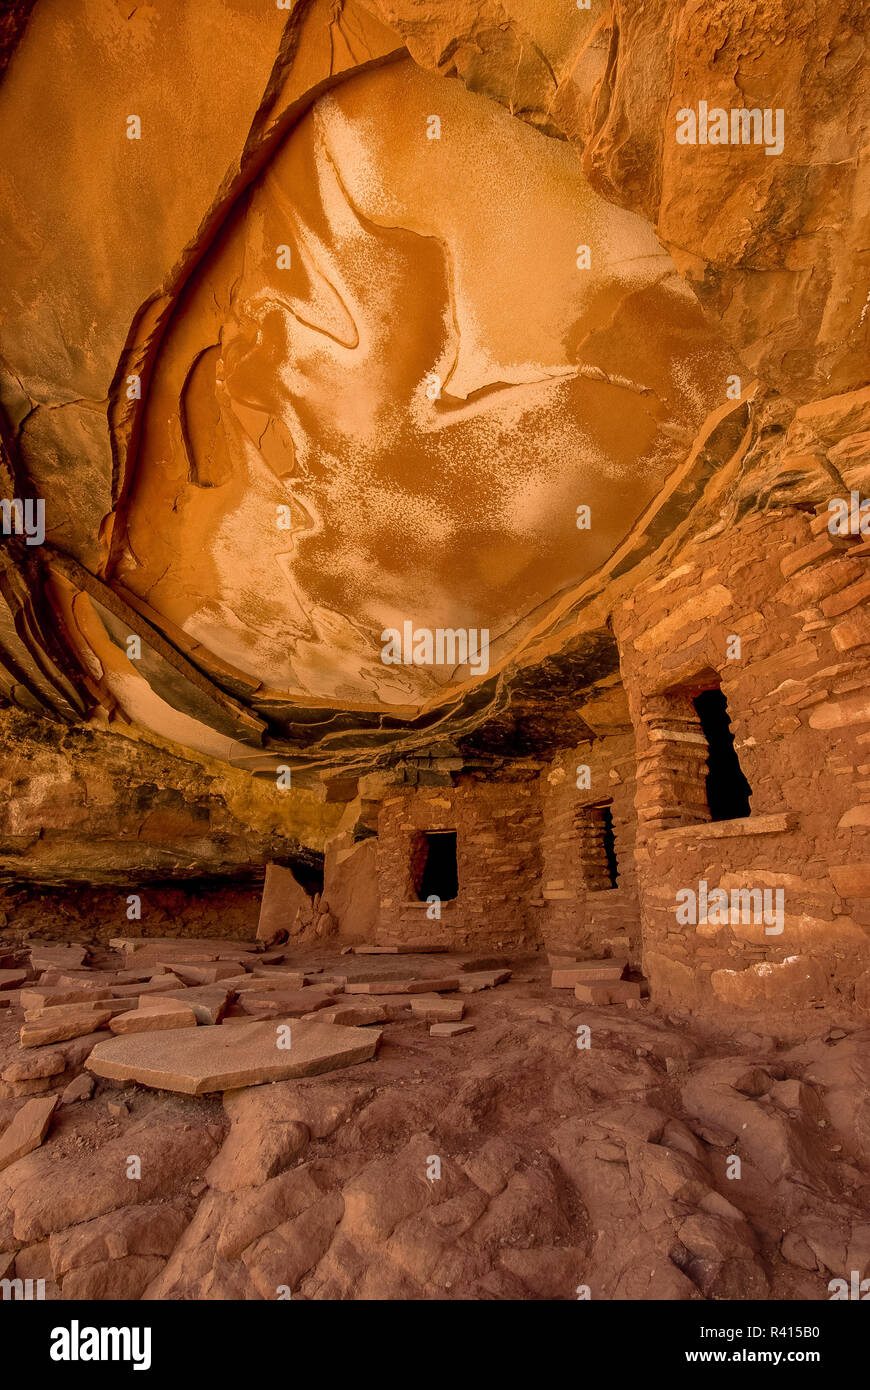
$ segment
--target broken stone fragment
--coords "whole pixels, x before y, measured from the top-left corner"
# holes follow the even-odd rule
[[[389,1017],[387,1009],[371,1000],[366,999],[355,1002],[340,1003],[333,1007],[328,1007],[318,1014],[310,1015],[323,1021],[349,1027],[359,1027],[388,1021]]]
[[[151,993],[157,994],[182,984],[182,980],[173,973],[164,973],[156,976],[147,981],[116,986],[112,987],[112,996],[116,998],[133,998]]]
[[[109,1021],[109,1029],[117,1035],[166,1029],[176,1029],[197,1027],[196,1014],[191,1007],[174,1001],[157,1003],[149,1001],[139,1008],[119,1015]]]
[[[298,1017],[328,1007],[336,1002],[336,995],[320,993],[312,989],[303,989],[295,991],[272,990],[261,994],[254,990],[240,994],[239,1005],[247,1012],[282,1014],[291,1017]]]
[[[403,1019],[408,1020],[414,1017],[410,1010],[411,996],[405,995],[393,995],[385,994],[361,997],[357,997],[361,1004],[372,1005],[384,1010],[387,1020]],[[352,1005],[354,1001],[348,1000],[346,1005]]]
[[[280,1021],[241,1022],[231,1027],[164,1031],[114,1038],[98,1044],[91,1053],[86,1066],[96,1076],[194,1095],[317,1074],[368,1060],[374,1056],[379,1038],[370,1031],[295,1020],[288,1023],[290,1047],[279,1045],[289,1037]]]
[[[4,1169],[41,1145],[48,1130],[51,1118],[58,1102],[56,1095],[27,1101],[0,1137],[0,1172]]]
[[[492,988],[507,981],[511,976],[511,971],[507,969],[499,969],[497,970],[482,970],[460,976],[458,988],[460,993],[475,993]]]
[[[301,914],[303,929],[314,923],[315,917],[313,900],[289,869],[271,862],[266,868],[256,937],[269,945],[286,938],[294,928],[297,916]]]
[[[605,1005],[639,999],[641,995],[641,986],[639,982],[618,980],[604,983],[576,984],[574,991],[575,997],[578,1001],[595,1005]]]
[[[300,972],[279,972],[267,977],[257,976],[245,973],[227,977],[220,982],[222,987],[227,988],[238,994],[254,990],[260,993],[272,990],[301,989],[305,983],[304,975]]]
[[[475,1030],[475,1025],[470,1022],[453,1022],[448,1021],[432,1023],[429,1030],[430,1036],[451,1038]]]
[[[105,1027],[111,1018],[113,1010],[98,1003],[93,1005],[70,1005],[44,1011],[40,1019],[24,1023],[20,1030],[19,1039],[21,1047],[34,1047],[78,1037]]]
[[[139,999],[139,1007],[161,1004],[170,1004],[179,1003],[192,1009],[198,1023],[202,1025],[217,1025],[223,1018],[234,993],[223,985],[187,988],[181,987],[176,991],[144,996]]]
[[[458,990],[460,981],[456,976],[443,979],[418,979],[408,978],[392,979],[386,978],[364,981],[348,981],[344,991],[348,994],[376,994],[380,993],[401,994],[413,994],[431,992],[448,992]]]
[[[248,964],[259,963],[260,959],[252,943],[229,941],[225,942],[213,939],[175,938],[141,938],[127,943],[125,949],[125,963],[128,968],[138,968],[150,965],[155,969],[160,962],[203,964],[222,961],[236,962],[241,972]]]
[[[37,943],[32,943],[30,949],[31,963],[37,969],[74,969],[82,966],[87,959],[88,953],[86,946],[75,944],[44,945]]]
[[[28,977],[28,972],[24,969],[11,969],[7,970],[0,970],[0,990],[4,990],[17,988],[23,985],[26,981]]]
[[[462,962],[459,966],[460,972],[474,974],[489,972],[500,972],[505,970],[509,963],[507,958],[502,956],[486,956]]]
[[[446,953],[449,948],[446,944],[423,940],[419,941],[411,941],[399,944],[388,944],[380,945],[358,944],[351,948],[354,954],[363,955],[378,955],[423,954]]]
[[[295,989],[302,989],[306,983],[306,976],[303,971],[277,970],[271,967],[255,967],[250,976],[246,977],[252,984],[260,989],[272,988]]]
[[[580,962],[568,967],[553,970],[551,978],[551,988],[572,988],[578,984],[588,985],[597,983],[614,982],[621,980],[628,963],[624,958]]]
[[[72,988],[38,988],[22,989],[19,998],[20,1006],[26,1010],[44,1009],[50,1007],[86,1003],[111,998],[113,994],[112,986],[95,985]]]
[[[572,968],[582,960],[582,953],[578,951],[577,953],[569,952],[551,952],[547,952],[547,959],[549,964],[552,969]]]
[[[463,1000],[443,999],[434,994],[412,996],[410,1003],[411,1011],[415,1015],[434,1022],[451,1021],[460,1021],[463,1017],[465,1006]]]
[[[130,1007],[130,1001],[99,997],[95,1000],[73,1004],[52,1004],[46,1007],[26,1009],[24,1013],[25,1023],[47,1023],[65,1018],[71,1015],[69,1011],[76,1009],[96,1009],[109,1012],[111,1016],[128,1011]]]
[[[83,985],[118,986],[149,980],[167,973],[163,967],[145,966],[139,969],[111,971],[101,971],[88,970],[73,972],[50,972],[57,977],[52,981],[59,987],[77,988]],[[39,983],[50,983],[44,977]]]
[[[46,1048],[46,1049],[17,1058],[6,1067],[1,1075],[4,1082],[11,1083],[22,1082],[62,1075],[67,1070],[67,1060],[63,1052],[56,1049]]]
[[[228,961],[198,964],[176,960],[171,967],[166,963],[162,963],[165,969],[171,969],[179,980],[185,984],[192,985],[214,984],[227,977],[232,977],[238,973],[237,963]]]
[[[95,1077],[82,1072],[68,1084],[62,1093],[60,1101],[61,1107],[89,1099],[93,1093],[95,1086]]]

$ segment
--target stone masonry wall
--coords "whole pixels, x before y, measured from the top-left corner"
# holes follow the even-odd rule
[[[831,536],[827,511],[788,509],[752,516],[728,531],[686,546],[668,573],[638,588],[613,617],[637,742],[638,871],[645,967],[654,997],[708,1009],[725,1006],[771,1014],[826,1004],[842,1011],[870,1010],[870,610],[870,544],[859,536]],[[707,745],[694,716],[691,696],[718,679],[726,697],[739,760],[752,789],[751,814],[746,818],[708,824],[703,785]],[[784,890],[783,931],[769,935],[761,923],[738,921],[679,926],[675,894],[702,881],[712,887]],[[729,657],[729,638],[741,638],[740,655]]]
[[[468,776],[455,787],[412,788],[385,798],[379,814],[377,864],[380,897],[379,940],[402,942],[425,939],[442,942],[456,949],[530,944],[537,936],[540,912],[532,906],[533,898],[540,898],[540,799],[536,780],[480,781]],[[440,921],[427,918],[425,902],[415,901],[411,879],[411,860],[418,832],[456,829],[459,893],[455,901],[442,904]]]
[[[641,959],[640,927],[635,859],[635,739],[631,731],[596,739],[559,756],[541,778],[543,891],[542,934],[548,946],[579,946],[593,956],[627,953],[634,964]],[[612,815],[618,871],[616,888],[599,886],[590,876],[587,847],[590,834],[584,838],[584,811],[607,804]],[[582,772],[579,779],[590,786],[578,788],[578,768],[589,767],[588,779]],[[593,836],[593,849],[597,849],[597,836]]]

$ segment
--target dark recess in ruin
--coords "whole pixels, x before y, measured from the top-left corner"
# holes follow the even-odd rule
[[[434,831],[422,833],[415,847],[412,868],[414,886],[417,898],[423,902],[433,895],[443,901],[452,901],[458,895],[457,831]]]
[[[702,692],[693,701],[709,748],[706,784],[707,801],[713,822],[749,816],[752,790],[740,766],[725,697],[719,687]]]
[[[601,807],[603,827],[603,845],[611,887],[616,888],[618,877],[618,863],[616,853],[614,829],[612,811],[610,806]]]

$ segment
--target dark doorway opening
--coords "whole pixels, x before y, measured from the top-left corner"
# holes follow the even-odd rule
[[[578,811],[576,823],[579,831],[582,874],[587,890],[597,892],[615,889],[618,885],[618,865],[612,809],[608,803],[600,806],[583,807]]]
[[[729,820],[749,816],[752,790],[740,766],[725,697],[720,688],[703,691],[693,701],[708,747],[708,767],[705,786],[708,806],[713,821]]]
[[[618,870],[612,812],[610,806],[601,807],[603,826],[603,844],[610,886],[614,888],[617,886]]]
[[[442,902],[456,899],[458,892],[457,831],[422,832],[415,848],[412,862],[414,885],[417,898],[425,902],[430,896],[437,896]]]

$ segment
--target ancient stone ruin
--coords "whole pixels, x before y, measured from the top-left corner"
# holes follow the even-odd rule
[[[834,1300],[870,1286],[870,428],[866,6],[621,0],[87,0],[10,0],[0,23],[0,1293],[53,1300]]]

